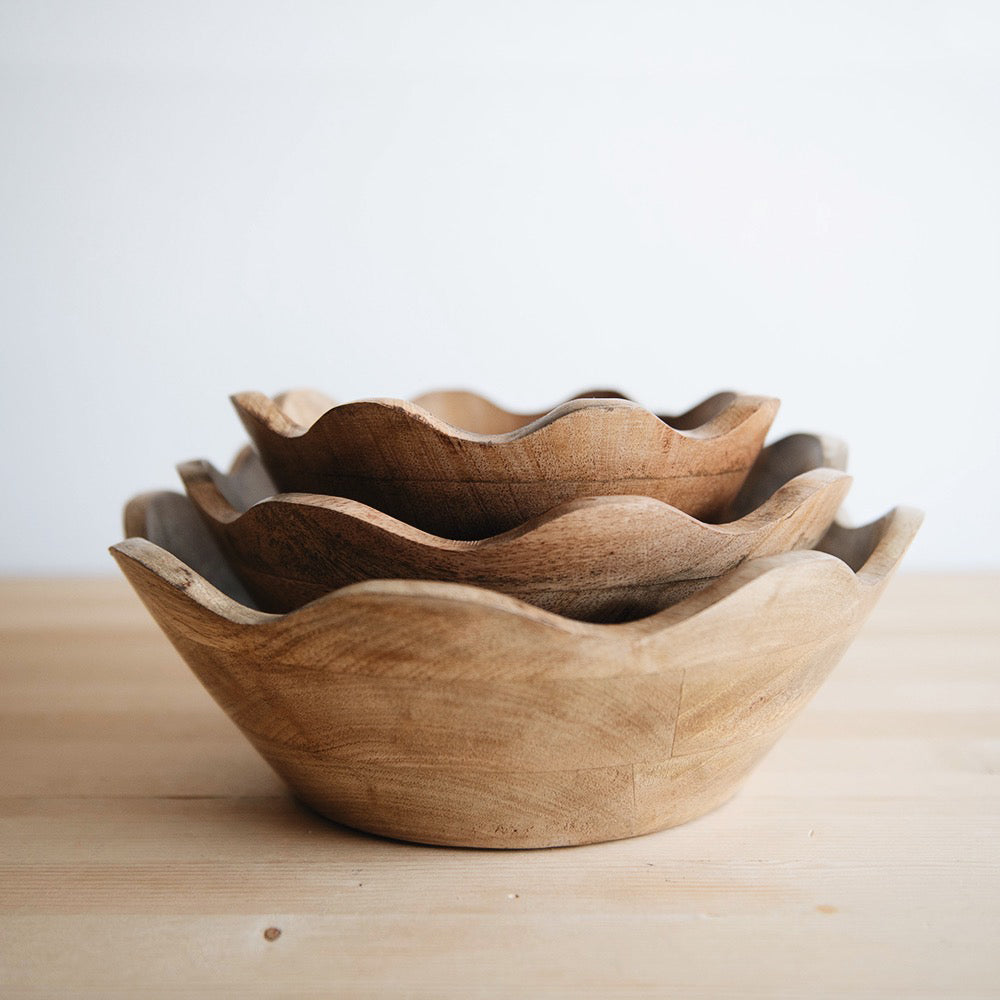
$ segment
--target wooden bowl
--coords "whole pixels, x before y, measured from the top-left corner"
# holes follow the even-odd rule
[[[332,407],[304,427],[274,400],[252,391],[233,396],[234,404],[279,491],[333,495],[356,500],[430,533],[453,539],[479,539],[509,530],[569,500],[602,495],[649,495],[699,518],[712,519],[734,500],[759,452],[779,405],[776,399],[720,393],[677,418],[660,418],[629,399],[601,397],[570,400],[540,417],[504,433],[481,433],[448,423],[417,403],[390,399],[365,400]],[[453,419],[469,409],[470,394],[449,394]],[[481,413],[464,421],[479,426],[496,426],[497,412],[487,419]],[[298,405],[291,411],[308,420],[321,408]]]
[[[432,844],[509,848],[580,844],[635,836],[691,820],[727,800],[821,683],[865,620],[920,524],[920,513],[902,508],[861,529],[833,528],[820,545],[831,552],[801,551],[748,560],[692,597],[644,619],[620,625],[580,623],[481,588],[440,582],[371,581],[340,589],[286,615],[263,614],[220,590],[235,582],[188,499],[153,495],[130,505],[131,525],[141,519],[153,540],[134,536],[111,548],[112,553],[150,612],[214,698],[300,798],[331,819],[378,834]]]
[[[851,482],[846,474],[830,468],[813,468],[782,479],[782,474],[807,464],[815,456],[823,466],[837,459],[843,448],[809,435],[796,435],[764,448],[740,495],[765,497],[757,508],[732,522],[708,525],[652,497],[610,496],[568,501],[508,532],[477,542],[454,541],[423,532],[357,501],[314,494],[285,494],[272,497],[261,467],[256,494],[240,487],[256,457],[244,455],[240,475],[225,476],[204,460],[178,465],[185,488],[235,571],[263,611],[288,612],[335,589],[369,579],[420,579],[472,584],[493,589],[570,618],[596,622],[617,622],[643,617],[690,595],[747,558],[814,546],[830,526]]]

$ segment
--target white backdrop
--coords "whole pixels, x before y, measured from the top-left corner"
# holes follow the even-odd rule
[[[0,313],[5,484],[0,503],[0,572],[112,571],[105,547],[120,537],[119,509],[129,493],[176,484],[174,462],[200,456],[225,464],[244,437],[226,398],[231,391],[317,385],[339,398],[413,394],[432,387],[474,387],[515,408],[538,409],[588,385],[615,385],[657,409],[679,410],[721,386],[783,397],[775,433],[815,429],[847,438],[856,482],[847,507],[853,520],[868,520],[899,501],[923,506],[929,514],[909,567],[998,567],[997,380],[1000,331],[1000,5],[993,3],[661,3],[655,2],[335,3],[0,2],[0,7]]]

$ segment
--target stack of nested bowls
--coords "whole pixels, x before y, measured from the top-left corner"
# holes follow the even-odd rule
[[[843,446],[824,436],[796,434],[763,446],[779,402],[769,398],[720,392],[680,416],[659,416],[617,393],[596,390],[537,415],[514,415],[469,392],[437,392],[411,401],[376,399],[336,405],[316,391],[295,391],[276,398],[245,392],[233,400],[252,440],[225,475],[203,460],[178,466],[187,493],[144,493],[125,508],[127,538],[111,550],[150,612],[217,702],[300,798],[333,820],[376,833],[425,843],[493,847],[546,847],[630,837],[691,820],[727,800],[825,678],[868,615],[919,526],[920,514],[902,507],[859,529],[834,522],[849,483]]]

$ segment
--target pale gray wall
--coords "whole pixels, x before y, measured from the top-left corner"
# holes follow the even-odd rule
[[[996,379],[1000,349],[1000,5],[992,3],[371,3],[20,3],[0,2],[0,386],[5,452],[0,572],[112,570],[104,547],[119,537],[119,507],[130,492],[175,484],[173,462],[200,455],[224,463],[243,439],[227,393],[314,383],[339,397],[412,394],[437,386],[475,386],[513,407],[537,408],[591,384],[615,384],[656,408],[679,409],[721,386],[782,396],[777,432],[813,428],[847,438],[857,479],[848,510],[864,520],[903,500],[928,509],[910,567],[999,566]]]

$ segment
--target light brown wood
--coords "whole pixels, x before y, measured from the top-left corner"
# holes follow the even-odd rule
[[[259,608],[273,612],[289,612],[337,588],[370,579],[420,579],[472,584],[493,589],[571,618],[595,622],[617,622],[643,617],[688,596],[748,558],[815,546],[831,524],[850,484],[850,477],[828,468],[811,469],[786,480],[781,475],[820,455],[830,443],[808,435],[796,435],[765,448],[742,492],[766,497],[756,509],[727,524],[707,524],[649,497],[602,497],[570,501],[506,533],[478,542],[456,542],[426,533],[355,501],[312,494],[286,494],[273,497],[259,476],[261,493],[242,490],[239,483],[204,461],[182,463],[178,469],[186,491]]]
[[[297,795],[328,817],[371,832],[427,843],[491,847],[534,847],[578,844],[628,837],[685,822],[729,799],[832,668],[872,608],[919,526],[920,514],[902,507],[866,528],[836,530],[828,547],[849,552],[857,573],[833,555],[808,550],[750,560],[686,600],[647,618],[619,626],[574,622],[497,593],[463,585],[420,581],[370,581],[339,590],[287,615],[266,615],[234,600],[147,537],[130,537],[111,551],[148,609],[211,694]]]
[[[450,424],[415,403],[384,398],[338,405],[322,414],[307,428],[297,422],[275,401],[257,392],[234,395],[233,403],[280,491],[317,493],[354,499],[428,532],[452,539],[480,539],[517,526],[569,500],[600,495],[645,495],[667,502],[696,517],[712,520],[732,502],[745,481],[777,411],[777,399],[720,393],[678,418],[660,418],[631,400],[617,398],[577,399],[561,404],[539,419],[504,434],[481,434]],[[451,394],[456,411],[462,394]],[[308,406],[299,406],[297,414],[312,413]]]
[[[0,988],[4,998],[258,997],[567,998],[591,1000],[876,997],[978,1000],[995,994],[1000,971],[995,939],[1000,920],[1000,758],[1000,575],[913,574],[903,567],[841,664],[729,804],[698,821],[651,836],[564,851],[488,852],[423,847],[370,837],[330,823],[297,803],[201,688],[121,579],[0,580]]]

